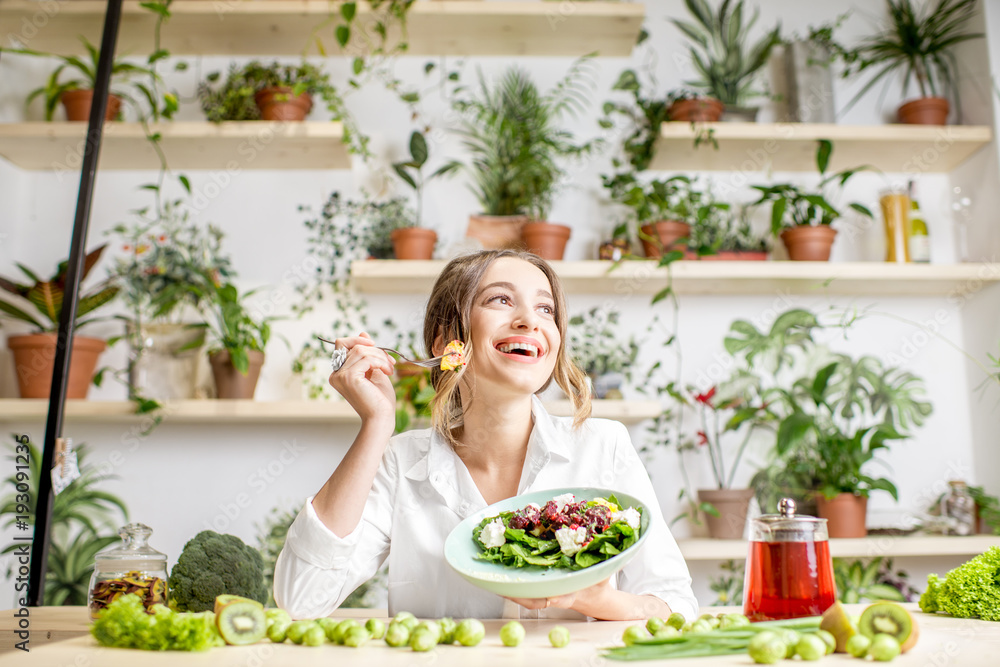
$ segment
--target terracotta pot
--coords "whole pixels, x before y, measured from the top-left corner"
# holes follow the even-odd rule
[[[52,333],[12,336],[8,338],[8,347],[12,350],[21,398],[49,398],[53,372],[57,335]],[[74,336],[66,395],[67,399],[82,399],[86,397],[100,355],[106,347],[105,341],[90,337]]]
[[[565,248],[571,234],[571,228],[565,225],[543,222],[531,222],[523,225],[521,231],[522,239],[527,250],[547,260],[562,260]]]
[[[790,259],[796,261],[828,261],[830,256],[832,246],[837,232],[828,225],[802,226],[787,229],[780,233],[780,237],[786,246]]]
[[[247,376],[242,375],[233,366],[227,350],[208,355],[216,385],[218,399],[252,399],[265,356],[263,352],[252,350],[248,350],[249,364]]]
[[[481,215],[470,215],[467,229],[466,237],[479,241],[484,249],[502,249],[506,248],[523,249],[523,244],[521,234],[521,228],[531,219],[524,215],[503,216]]]
[[[855,495],[850,493],[841,493],[831,500],[827,500],[821,493],[817,499],[818,513],[821,518],[827,519],[829,538],[855,538],[867,536],[866,519],[867,497]]]
[[[416,227],[393,230],[390,236],[393,244],[395,258],[401,260],[428,260],[432,258],[438,235],[432,230]]]
[[[684,247],[678,247],[675,242],[679,239],[689,237],[691,231],[690,224],[669,220],[667,221],[659,221],[645,225],[640,228],[644,236],[658,238],[659,243],[640,237],[646,257],[657,258],[661,257],[661,247],[669,250],[676,249],[684,250]]]
[[[946,98],[936,97],[928,97],[918,99],[905,103],[898,108],[898,116],[900,123],[909,124],[936,125],[946,125],[950,107],[949,102]]]
[[[759,111],[759,107],[746,107],[725,105],[723,111],[721,118],[721,122],[755,122]]]
[[[709,503],[719,511],[720,516],[716,517],[705,512],[706,521],[710,537],[721,539],[742,539],[749,504],[754,495],[753,489],[698,489],[698,497],[699,503]]]
[[[696,252],[690,251],[686,251],[684,259],[702,261],[766,261],[769,254],[765,251],[720,251],[715,254],[699,256]]]
[[[667,112],[669,120],[674,121],[705,122],[714,122],[719,120],[723,112],[723,104],[716,99],[709,97],[684,100],[680,100],[672,103]]]
[[[292,88],[286,87],[275,87],[261,90],[255,94],[255,101],[261,112],[262,119],[268,121],[303,121],[312,109],[312,99],[310,94],[305,92],[297,96],[292,96]]]
[[[91,109],[94,90],[82,89],[65,91],[61,95],[60,100],[66,110],[67,121],[88,121]],[[121,105],[121,98],[109,93],[105,116],[106,121],[113,121],[117,119]]]

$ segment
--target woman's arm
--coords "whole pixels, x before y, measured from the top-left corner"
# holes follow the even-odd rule
[[[356,528],[360,520],[378,468],[386,447],[395,427],[395,391],[389,379],[395,365],[385,352],[376,347],[365,332],[356,337],[336,339],[337,347],[346,347],[349,351],[343,366],[331,374],[329,383],[342,395],[361,417],[362,428],[344,458],[313,500],[313,506],[320,521],[339,537],[347,536]]]

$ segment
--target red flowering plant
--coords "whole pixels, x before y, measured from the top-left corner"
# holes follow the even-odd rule
[[[682,438],[679,446],[681,450],[707,451],[717,489],[732,489],[736,474],[753,433],[766,419],[766,405],[756,400],[757,379],[747,374],[738,373],[724,382],[701,392],[696,388],[688,386],[687,396],[681,395],[680,399],[695,411],[697,427],[693,437]],[[732,443],[738,443],[733,451]]]
[[[193,221],[182,199],[165,201],[154,209],[148,207],[133,211],[136,220],[130,224],[118,224],[109,231],[121,241],[121,254],[116,259],[111,273],[122,289],[121,293],[128,307],[131,320],[137,325],[154,321],[178,321],[187,305],[197,309],[208,301],[216,288],[232,275],[230,259],[220,251],[223,232],[213,225],[199,225]]]

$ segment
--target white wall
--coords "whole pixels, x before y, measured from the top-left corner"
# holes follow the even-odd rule
[[[144,440],[122,425],[69,425],[65,434],[93,447],[92,462],[109,462],[118,478],[106,486],[127,500],[133,518],[155,528],[152,544],[175,560],[186,540],[208,526],[255,542],[255,527],[274,506],[290,507],[320,487],[355,435],[352,428],[307,426],[173,425],[167,422]],[[871,500],[870,526],[905,525],[953,475],[999,490],[1000,468],[991,438],[996,429],[996,388],[990,385],[981,399],[973,393],[985,376],[943,340],[924,336],[912,325],[872,312],[843,340],[831,336],[830,343],[836,349],[904,360],[908,368],[926,379],[935,414],[912,441],[896,447],[886,460],[901,491],[898,505],[880,493]],[[220,224],[243,283],[268,286],[270,298],[288,303],[293,286],[282,278],[306,257],[303,204],[318,207],[333,189],[355,196],[359,185],[375,183],[370,170],[359,166],[352,172],[242,172],[198,213],[199,219]],[[848,308],[871,309],[916,322],[940,321],[940,334],[980,359],[997,350],[995,288],[967,302],[954,297],[876,299],[772,294],[748,297],[683,297],[681,303],[680,335],[684,381],[693,383],[717,364],[724,334],[735,317],[768,322],[776,307]],[[23,172],[0,161],[0,275],[13,276],[15,261],[48,272],[68,251],[78,180],[77,174]],[[977,260],[998,250],[997,231],[990,215],[997,192],[997,156],[992,146],[954,175],[922,175],[920,191],[930,230],[934,263],[951,263],[957,260],[949,208],[953,180],[977,194],[974,245]],[[681,0],[647,1],[649,42],[628,58],[598,58],[599,73],[590,114],[571,123],[582,135],[596,135],[600,106],[623,68],[653,67],[661,94],[689,76],[684,45],[666,17],[685,15]],[[551,218],[574,225],[566,259],[591,259],[619,215],[602,200],[599,175],[610,167],[607,156],[575,170],[572,185],[556,201]],[[834,0],[822,4],[771,0],[762,3],[758,33],[780,18],[786,34],[852,11],[841,37],[847,44],[871,30],[881,16],[881,4]],[[365,132],[373,133],[379,168],[403,156],[410,127],[406,109],[383,90],[367,90],[348,101]],[[149,200],[136,186],[153,180],[155,172],[99,172],[88,247],[103,241],[105,231]],[[433,221],[442,239],[442,255],[463,240],[465,220],[476,204],[461,178],[429,186],[424,219]],[[48,63],[5,55],[0,63],[0,122],[41,118],[39,107],[24,111],[22,99],[48,73]],[[832,261],[880,260],[885,252],[880,227],[851,220],[843,223]],[[542,87],[562,77],[572,58],[468,58],[464,72],[469,81],[478,66],[490,77],[514,62],[528,69]],[[301,391],[289,370],[290,353],[277,341],[272,344],[257,395],[260,400],[300,397]],[[969,66],[981,95],[966,95],[968,117],[983,123],[992,119],[989,73],[1000,65],[994,41],[1000,36],[1000,19],[992,6],[986,16],[990,29],[989,71]],[[192,93],[200,75],[227,67],[224,57],[187,58],[191,71],[168,78],[182,93],[181,121],[202,118]],[[660,451],[648,464],[667,517],[679,512],[676,496],[681,481],[674,452]],[[877,90],[839,118],[845,125],[886,122],[901,97],[891,87],[880,107]],[[442,120],[448,104],[435,92],[424,100],[434,126],[432,157],[460,157],[459,143]],[[390,314],[398,320],[419,321],[422,305],[410,297],[370,296],[372,323]],[[903,175],[864,175],[852,182],[844,199],[863,201],[876,210],[879,189]],[[643,332],[651,314],[647,295],[615,300],[636,335]],[[422,73],[426,58],[400,58],[396,71],[404,80],[429,86]],[[296,351],[312,327],[287,321],[278,327]],[[186,171],[197,191],[221,178],[220,173]],[[90,391],[92,400],[120,400],[125,391],[113,385]],[[986,62],[986,42],[965,48],[963,63]],[[571,295],[574,313],[604,301],[595,295]],[[841,107],[860,85],[836,80],[836,97]],[[711,481],[708,461],[692,459],[690,468],[698,481]],[[697,566],[696,592],[708,602],[706,567]],[[42,423],[8,425],[41,441]],[[15,396],[11,369],[0,374],[2,396]],[[332,58],[324,62],[336,79],[344,74],[348,62]],[[761,121],[783,117],[779,104],[766,103]],[[736,173],[707,174],[720,185],[738,182]],[[122,349],[105,354],[104,363],[124,364]],[[811,175],[773,175],[814,184]],[[113,334],[110,324],[93,327],[93,335]],[[637,444],[643,439],[643,426],[630,429]],[[647,357],[673,356],[648,346]],[[690,527],[681,522],[674,533],[687,536]],[[766,182],[766,174],[753,174],[749,183]],[[745,188],[737,198],[747,202],[753,195]],[[323,119],[325,111],[318,109],[311,119]],[[745,468],[740,481],[748,479],[753,469]],[[651,309],[667,316],[664,305]]]

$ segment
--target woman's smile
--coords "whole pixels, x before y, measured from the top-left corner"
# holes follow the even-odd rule
[[[537,363],[541,361],[545,353],[545,349],[538,339],[524,336],[510,336],[496,343],[494,347],[505,357],[520,363]]]

